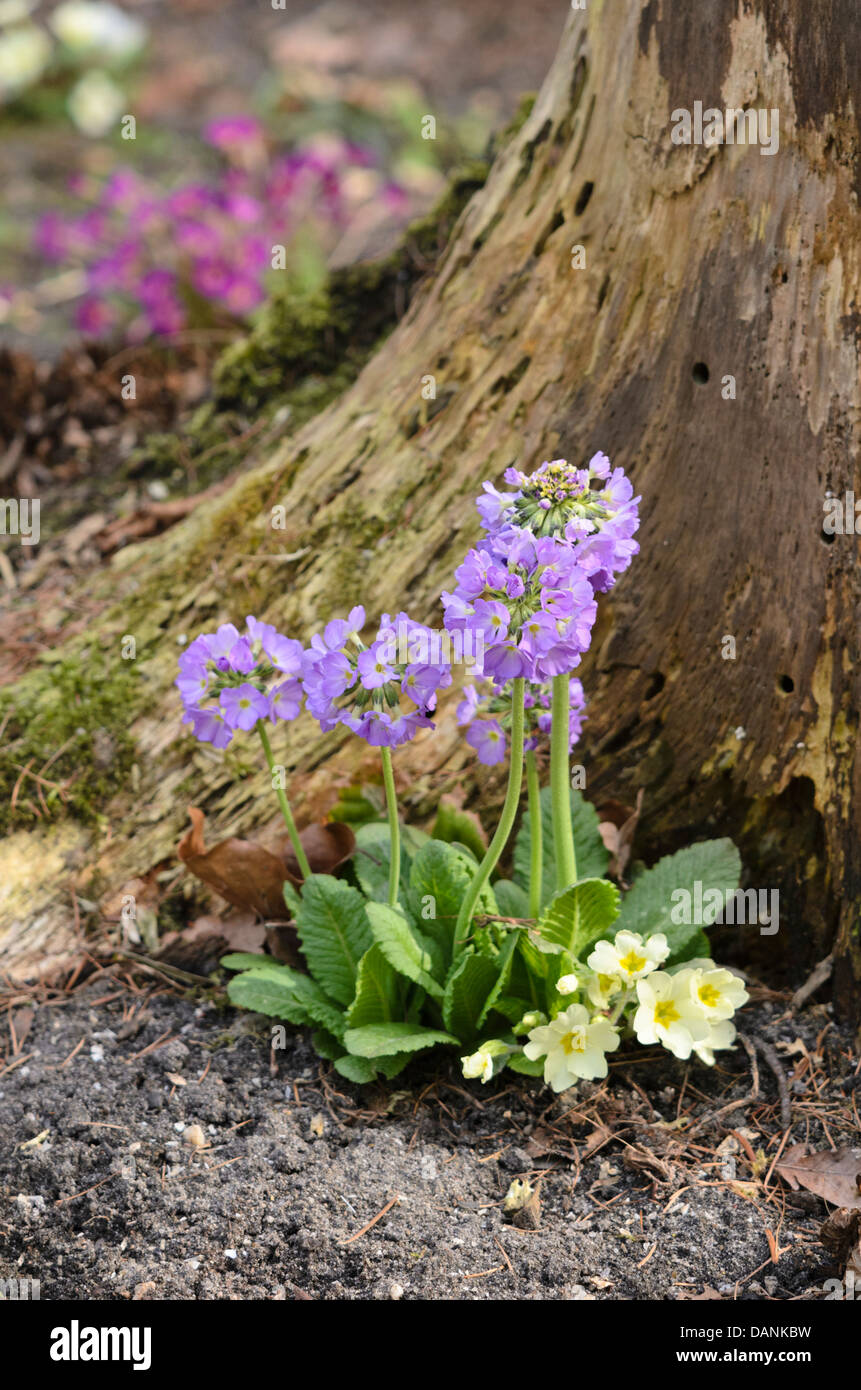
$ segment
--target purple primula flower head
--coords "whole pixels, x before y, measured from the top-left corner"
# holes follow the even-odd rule
[[[447,631],[473,635],[485,645],[481,669],[499,685],[518,676],[538,683],[575,668],[590,642],[597,609],[591,581],[579,563],[575,547],[557,537],[535,537],[524,530],[493,538],[488,547],[471,551],[456,571],[457,589],[442,594]]]
[[[456,713],[459,726],[467,728],[466,739],[483,763],[492,764],[502,761],[506,751],[506,731],[510,729],[512,690],[511,684],[500,685],[486,680],[466,687]],[[551,691],[549,686],[527,683],[525,690],[525,749],[534,750],[548,747],[551,724]],[[585,701],[582,683],[573,677],[570,682],[569,728],[569,752],[581,736]]]
[[[198,636],[179,657],[179,674],[175,682],[185,709],[183,723],[190,724],[196,737],[219,748],[228,746],[235,731],[249,731],[262,719],[290,721],[301,711],[303,692],[299,677],[303,662],[302,644],[279,633],[274,626],[249,616],[244,634],[232,623],[223,624],[215,632]]]
[[[599,451],[580,469],[561,459],[546,462],[529,475],[513,467],[505,471],[505,480],[514,491],[503,494],[487,481],[476,505],[492,544],[500,545],[522,533],[565,540],[576,548],[581,565],[594,590],[602,592],[611,587],[617,575],[627,568],[639,545],[632,539],[639,525],[638,505],[641,498],[633,496],[633,487],[621,468],[611,469],[608,457]]]
[[[420,728],[433,727],[428,715],[435,707],[438,690],[451,683],[450,666],[436,649],[441,635],[403,614],[382,616],[377,634],[367,647],[359,634],[365,620],[364,608],[356,607],[345,620],[331,620],[321,634],[316,634],[303,655],[302,682],[309,710],[327,731],[342,723],[373,746],[393,747],[412,739]],[[402,703],[406,699],[414,708],[404,710]]]

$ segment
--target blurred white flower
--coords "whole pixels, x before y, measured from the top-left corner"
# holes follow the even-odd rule
[[[578,978],[576,974],[572,973],[561,976],[558,980],[556,987],[559,994],[564,996],[572,994],[576,992],[578,988]]]
[[[0,0],[0,25],[5,26],[18,23],[27,18],[35,7],[35,0]]]
[[[84,74],[74,86],[67,99],[67,106],[72,120],[82,133],[95,138],[106,134],[123,113],[126,103],[126,95],[107,74],[99,70],[94,70]]]
[[[105,61],[122,61],[132,56],[145,43],[148,30],[142,22],[110,3],[95,3],[90,0],[67,0],[54,11],[49,21],[54,33],[65,46],[78,56],[97,57]]]
[[[0,37],[0,97],[7,98],[15,95],[29,87],[40,78],[50,59],[52,47],[49,37],[34,25],[26,24],[14,28]]]

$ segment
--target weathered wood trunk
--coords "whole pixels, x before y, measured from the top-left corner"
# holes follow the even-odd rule
[[[556,60],[527,122],[503,150],[461,219],[440,268],[351,390],[218,499],[157,541],[119,553],[100,591],[112,599],[97,632],[118,660],[122,634],[136,634],[145,707],[134,723],[134,779],[106,810],[110,839],[72,823],[14,834],[2,850],[0,903],[6,893],[5,965],[20,973],[68,946],[71,885],[84,897],[113,897],[126,879],[169,864],[191,798],[207,807],[217,832],[252,828],[271,816],[260,775],[234,780],[235,763],[180,741],[172,691],[178,637],[252,610],[300,636],[359,599],[375,612],[403,605],[425,619],[478,526],[471,502],[482,479],[560,455],[580,460],[600,447],[630,472],[643,499],[642,553],[607,601],[583,675],[591,704],[583,754],[590,796],[631,798],[645,786],[645,848],[673,847],[695,831],[730,832],[740,839],[752,886],[783,889],[778,947],[792,944],[799,969],[836,943],[836,1000],[844,1014],[857,1013],[861,964],[857,646],[859,588],[852,535],[823,536],[824,496],[853,489],[859,418],[859,324],[861,37],[852,0],[829,0],[813,10],[797,0],[612,5],[592,1],[569,18]],[[301,815],[325,810],[337,780],[374,761],[360,746],[320,736],[304,718],[286,733]],[[420,816],[441,787],[477,776],[446,708],[438,732],[398,754],[408,804]],[[673,111],[706,107],[778,111],[779,146],[672,143]],[[288,530],[271,529],[271,507],[285,504]],[[435,377],[436,401],[422,401],[422,381]]]

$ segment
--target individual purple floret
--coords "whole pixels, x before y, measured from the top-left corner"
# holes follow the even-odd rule
[[[365,609],[356,606],[345,620],[332,620],[321,633],[314,636],[303,658],[302,678],[308,709],[327,732],[342,723],[374,747],[394,747],[410,741],[421,727],[433,727],[429,715],[436,706],[437,691],[451,683],[451,668],[443,659],[439,634],[402,613],[382,616],[376,636],[367,647],[359,635],[365,623]],[[404,698],[413,708],[402,708]]]
[[[457,589],[442,594],[447,630],[472,634],[474,640],[484,643],[483,672],[499,685],[520,676],[537,684],[574,669],[589,644],[597,610],[593,588],[572,545],[553,536],[537,538],[522,530],[490,538],[483,548],[471,550],[456,572]]]
[[[466,742],[476,750],[480,762],[490,765],[504,761],[507,750],[507,736],[505,731],[510,723],[512,696],[510,684],[500,687],[486,681],[478,685],[469,685],[464,688],[457,710],[458,724],[467,727]],[[525,690],[525,749],[532,751],[548,744],[551,726],[551,699],[549,687],[543,685],[527,684]],[[569,752],[580,738],[584,718],[585,696],[581,682],[573,677],[570,682]]]
[[[179,657],[179,677],[175,680],[185,711],[182,723],[190,725],[196,738],[220,748],[227,747],[236,731],[250,731],[261,719],[290,721],[298,716],[302,703],[302,687],[299,677],[302,666],[303,649],[301,643],[283,636],[271,625],[249,616],[244,635],[232,623],[222,624],[215,633],[198,636]]]
[[[544,463],[530,475],[510,467],[503,476],[513,491],[501,492],[490,481],[483,484],[484,491],[476,505],[488,535],[500,547],[526,532],[535,537],[554,537],[568,542],[576,548],[578,560],[596,592],[604,592],[612,586],[617,575],[626,569],[639,547],[633,537],[639,525],[638,498],[633,496],[633,487],[621,467],[611,471],[609,458],[599,451],[581,470],[561,459]]]

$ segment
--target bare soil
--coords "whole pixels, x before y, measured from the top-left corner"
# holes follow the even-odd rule
[[[712,1070],[637,1049],[614,1061],[608,1081],[555,1097],[539,1083],[504,1075],[486,1088],[461,1080],[456,1064],[416,1061],[390,1090],[351,1087],[317,1059],[305,1034],[288,1032],[286,1049],[270,1052],[269,1021],[224,1010],[219,997],[193,998],[102,972],[69,995],[51,995],[12,1014],[18,1049],[0,1072],[0,1277],[39,1278],[43,1299],[392,1299],[447,1300],[820,1299],[825,1280],[838,1272],[817,1238],[826,1204],[809,1193],[788,1191],[775,1173],[754,1175],[737,1131],[771,1163],[783,1138],[776,1081],[761,1057],[757,1089],[743,1047]],[[793,1018],[783,998],[763,990],[739,1020],[744,1032],[774,1044],[791,1079],[792,1135],[819,1148],[851,1139],[854,1058],[822,1005]],[[531,1209],[512,1220],[502,1205],[513,1179],[528,1178],[539,1193]],[[721,1108],[746,1095],[750,1101],[719,1116]]]

